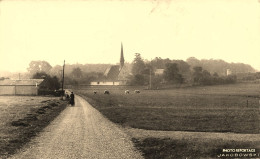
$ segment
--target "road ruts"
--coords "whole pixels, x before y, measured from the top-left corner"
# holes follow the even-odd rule
[[[75,96],[76,103],[74,107],[67,107],[49,126],[27,145],[11,158],[14,159],[81,159],[138,159],[143,158],[140,152],[135,150],[130,138],[116,125],[105,118],[95,109],[79,96]]]

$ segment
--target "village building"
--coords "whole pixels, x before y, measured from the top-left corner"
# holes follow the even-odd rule
[[[229,69],[226,70],[226,75],[228,76],[232,74],[232,71]]]
[[[19,80],[3,79],[5,80],[0,80],[0,95],[38,95],[39,91],[39,89],[41,86],[44,80],[45,79],[25,79]]]
[[[164,69],[155,69],[155,72],[154,72],[156,76],[162,76],[164,72]]]
[[[123,51],[123,46],[121,42],[121,49],[120,64],[118,65],[113,65],[107,68],[104,73],[104,78],[102,79],[98,79],[97,81],[93,81],[89,84],[92,85],[126,85],[128,80],[127,78],[129,74],[129,68],[125,66],[124,61],[125,63]]]

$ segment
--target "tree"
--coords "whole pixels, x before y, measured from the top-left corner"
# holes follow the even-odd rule
[[[185,73],[190,72],[190,65],[186,62],[182,60],[172,60],[172,63],[176,63],[178,66],[179,71],[181,74]]]
[[[133,78],[131,79],[129,84],[132,85],[144,85],[145,83],[145,79],[144,75],[138,74],[131,77]]]
[[[181,74],[179,72],[178,65],[175,63],[169,63],[165,65],[167,66],[166,67],[164,71],[164,77],[167,82],[172,83],[183,83],[183,80],[185,79],[183,79]]]
[[[197,85],[201,84],[202,77],[203,77],[202,71],[202,67],[196,66],[197,67],[193,67],[193,76],[192,74],[193,78],[193,83]]]
[[[202,65],[201,64],[200,60],[196,59],[198,58],[193,57],[189,57],[186,61],[187,63],[193,67],[197,67]]]
[[[74,68],[71,73],[72,77],[75,78],[81,78],[83,74],[80,68],[78,67],[76,68]]]
[[[165,65],[168,63],[171,63],[171,60],[169,58],[165,59],[162,59],[161,57],[157,57],[151,61],[152,68],[153,67],[157,69],[165,69]]]
[[[49,73],[51,76],[56,76],[60,78],[61,79],[62,78],[62,74],[63,66],[57,65],[53,67],[52,68]],[[65,67],[65,72],[67,69],[67,64]]]
[[[211,59],[205,59],[199,60],[194,57],[191,57],[186,60],[186,62],[193,67],[200,66],[204,68],[207,68],[207,72],[208,71],[211,73],[218,73],[218,75],[222,76],[226,75],[226,70],[229,69],[234,73],[242,73],[255,72],[255,69],[251,66],[247,64],[239,63],[228,63],[223,60],[217,59],[219,60]]]
[[[52,90],[56,90],[60,88],[60,84],[58,78],[55,76],[51,77],[51,76],[44,72],[38,72],[33,75],[33,79],[44,79],[42,86],[45,89]]]
[[[159,89],[162,85],[163,81],[163,77],[161,76],[153,76],[152,79],[152,88],[157,89]]]
[[[202,73],[202,77],[201,84],[206,85],[212,85],[213,83],[213,79],[211,75],[207,70],[203,70]]]
[[[219,77],[218,73],[215,72],[213,75],[213,77]]]
[[[145,64],[144,61],[141,56],[140,53],[136,53],[135,56],[135,60],[134,58],[132,69],[132,73],[133,75],[142,74],[142,72],[143,72],[145,68]]]
[[[48,62],[44,61],[31,61],[28,68],[27,69],[30,74],[33,75],[38,72],[44,72],[49,73],[52,67]]]

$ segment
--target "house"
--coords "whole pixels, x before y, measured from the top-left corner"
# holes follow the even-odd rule
[[[126,85],[128,79],[127,78],[128,74],[129,76],[129,68],[124,65],[123,47],[122,42],[121,44],[121,51],[120,64],[118,65],[113,65],[109,67],[105,70],[104,75],[105,78],[101,79],[98,79],[97,81],[93,81],[89,84],[92,85]]]
[[[0,95],[38,95],[38,93],[41,83],[45,80],[43,79],[27,79],[17,80],[3,79],[5,80],[0,80]]]
[[[162,76],[164,72],[164,69],[156,69],[154,73],[155,73],[156,76]]]
[[[232,71],[229,69],[226,70],[226,75],[228,76],[232,74]]]

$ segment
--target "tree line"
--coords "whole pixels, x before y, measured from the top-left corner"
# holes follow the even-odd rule
[[[250,73],[250,80],[255,71],[250,65],[239,63],[228,63],[222,60],[212,60],[214,59],[207,60],[205,59],[199,60],[193,57],[188,58],[186,61],[180,60],[172,60],[168,58],[164,59],[157,57],[149,61],[142,58],[140,53],[136,53],[134,60],[130,63],[125,63],[125,67],[127,67],[129,71],[127,77],[128,81],[127,85],[149,85],[152,81],[152,86],[157,87],[164,84],[168,85],[175,84],[204,85],[224,84],[231,83],[235,83],[237,79],[236,74],[240,73]],[[92,81],[96,81],[101,79],[105,79],[104,72],[112,64],[65,64],[65,85],[88,84]],[[61,65],[57,65],[53,67],[46,61],[31,61],[28,68],[28,76],[32,78],[40,78],[43,76],[49,80],[53,80],[61,82],[62,74],[62,69],[63,69]],[[233,74],[226,76],[226,69],[230,69]],[[164,70],[161,74],[157,74],[158,69]],[[244,77],[243,76],[244,80],[249,78]]]
[[[190,58],[186,61],[180,60],[171,60],[167,58],[163,59],[159,57],[157,57],[150,61],[146,61],[142,59],[141,54],[137,53],[136,52],[134,62],[133,60],[132,74],[129,79],[130,79],[129,84],[132,85],[147,85],[152,81],[152,86],[157,87],[163,84],[179,84],[202,85],[227,84],[235,83],[237,79],[235,75],[231,75],[227,76],[225,74],[226,69],[221,66],[222,72],[217,72],[211,73],[212,69],[208,69],[211,71],[205,70],[202,66],[205,60],[200,61],[194,58]],[[156,70],[163,69],[163,73],[156,75]],[[197,63],[191,63],[196,60]],[[248,71],[247,67],[244,71]],[[244,67],[242,64],[240,67]],[[253,69],[249,70],[253,72]],[[244,68],[239,68],[242,70]]]

